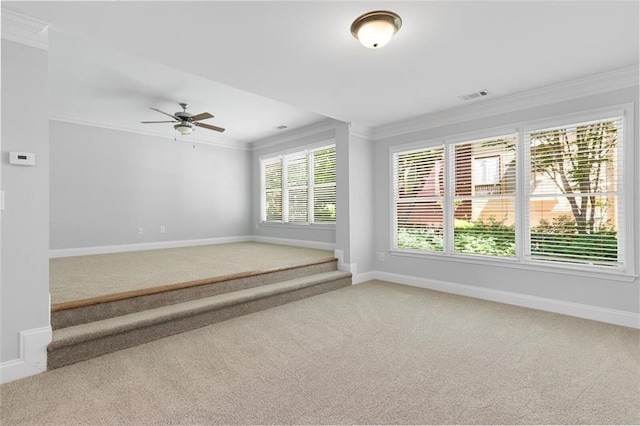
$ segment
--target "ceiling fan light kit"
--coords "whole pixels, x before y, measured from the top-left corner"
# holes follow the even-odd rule
[[[402,26],[402,21],[399,15],[390,11],[379,10],[366,13],[355,19],[351,26],[351,34],[364,46],[368,48],[375,49],[385,46],[390,41],[393,36]]]
[[[180,134],[185,135],[191,134],[195,128],[195,125],[186,121],[182,122],[174,125],[175,130],[177,130]]]
[[[225,132],[224,128],[219,127],[199,122],[203,120],[214,117],[211,113],[205,112],[199,114],[193,115],[186,111],[188,104],[184,103],[178,104],[182,107],[183,111],[179,111],[173,114],[170,114],[153,107],[149,108],[155,111],[170,117],[174,120],[172,121],[142,121],[141,123],[147,124],[168,123],[174,123],[174,129],[182,135],[187,135],[192,133],[196,127],[200,127],[219,132]]]

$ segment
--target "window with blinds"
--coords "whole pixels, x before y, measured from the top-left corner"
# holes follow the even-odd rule
[[[336,216],[336,152],[335,147],[329,147],[324,149],[313,151],[313,184],[312,188],[313,211],[313,223],[335,222]]]
[[[263,180],[264,184],[263,197],[263,204],[264,216],[263,220],[270,221],[278,221],[282,219],[282,192],[282,161],[280,157],[263,162]]]
[[[585,113],[583,121],[573,119],[562,126],[562,119],[552,119],[553,126],[524,124],[517,133],[467,141],[457,140],[423,148],[399,149],[392,154],[393,192],[393,249],[457,256],[480,256],[533,265],[560,266],[579,270],[587,268],[633,275],[636,265],[630,260],[636,247],[624,236],[634,232],[634,224],[625,221],[631,190],[627,187],[631,181],[624,166],[626,159],[633,160],[624,144],[623,134],[625,107],[606,113]]]
[[[622,201],[622,157],[620,153],[622,141],[622,116],[606,119],[526,132],[525,137],[529,150],[528,220],[529,249],[527,255],[534,260],[611,265],[617,265],[621,260],[620,252],[624,212]]]
[[[516,213],[516,139],[515,135],[455,144],[452,148],[451,165],[453,169],[453,187],[454,191],[453,204],[453,251],[457,253],[465,253],[507,257],[515,257],[516,253],[515,231]]]
[[[320,148],[312,149],[264,159],[261,160],[262,182],[262,222],[293,223],[301,224],[314,223],[335,223],[336,203],[336,153],[335,146],[327,146]]]
[[[443,230],[444,216],[443,210],[445,190],[444,185],[444,146],[431,147],[433,148],[401,152],[394,154],[394,194],[396,247],[404,249],[415,249],[436,252],[440,252],[444,250],[443,237]]]
[[[285,156],[284,160],[286,167],[286,180],[284,180],[284,205],[288,207],[284,211],[283,222],[304,223],[308,222],[308,162],[307,153],[301,153]]]

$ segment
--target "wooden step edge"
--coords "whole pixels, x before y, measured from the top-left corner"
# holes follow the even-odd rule
[[[329,258],[318,261],[300,265],[262,270],[251,271],[204,279],[149,288],[111,294],[107,295],[55,304],[51,305],[51,313],[55,312],[82,307],[111,302],[137,297],[166,292],[199,286],[234,280],[280,272],[323,264],[337,261],[337,258]]]
[[[302,277],[266,285],[189,301],[139,312],[80,325],[54,330],[54,339],[49,345],[49,351],[109,336],[139,328],[143,328],[177,319],[183,318],[263,298],[286,293],[351,277],[350,273],[339,271],[331,271],[306,277]],[[113,326],[79,335],[78,334],[66,338],[65,334],[86,328],[91,328],[100,323],[104,324],[117,323]],[[129,320],[123,323],[123,319]]]

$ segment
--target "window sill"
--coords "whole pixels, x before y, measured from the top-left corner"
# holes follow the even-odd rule
[[[335,230],[335,223],[321,223],[323,224],[315,223],[295,223],[273,222],[261,222],[257,225],[260,227],[264,227],[268,228],[271,227],[276,228],[303,229],[326,230]]]
[[[612,270],[605,267],[582,267],[570,265],[551,265],[547,262],[526,262],[515,259],[495,258],[490,256],[474,255],[427,253],[412,250],[392,249],[388,252],[393,256],[420,258],[433,260],[474,264],[489,266],[502,267],[540,272],[561,274],[593,278],[597,278],[623,282],[632,282],[639,276],[616,270]]]

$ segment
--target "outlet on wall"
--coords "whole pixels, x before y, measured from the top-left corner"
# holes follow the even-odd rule
[[[384,261],[384,253],[382,252],[375,252],[375,259],[379,261]]]
[[[164,225],[161,225],[160,228],[160,233],[163,234],[166,232],[166,229]]]
[[[141,234],[139,235],[143,234],[143,229],[144,228],[140,227],[138,229],[138,234]]]

